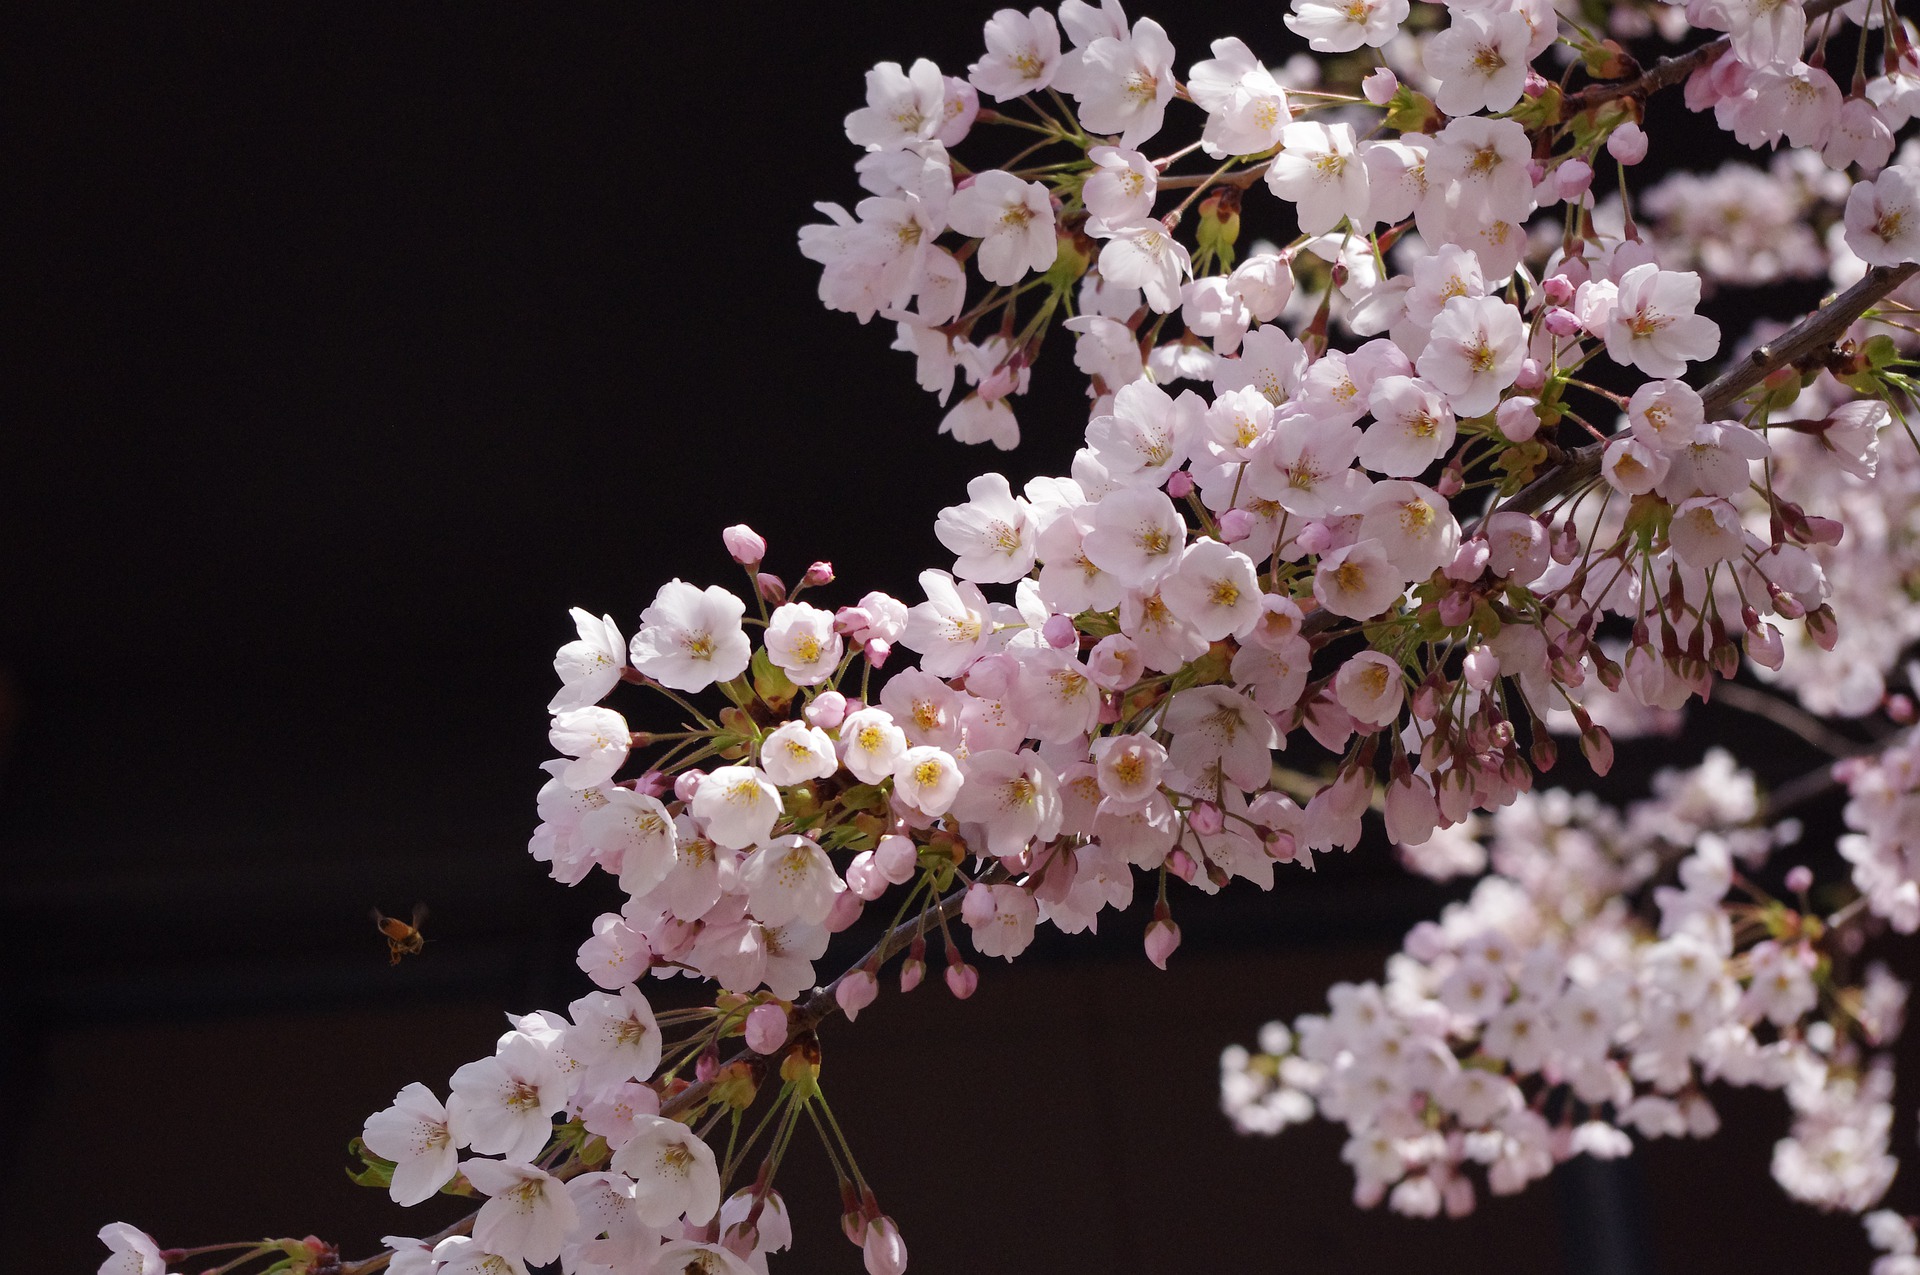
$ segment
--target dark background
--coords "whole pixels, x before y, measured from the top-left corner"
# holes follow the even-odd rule
[[[626,631],[665,578],[736,583],[717,531],[744,519],[772,537],[771,567],[792,577],[815,557],[839,566],[835,604],[945,562],[930,525],[975,471],[1064,472],[1081,419],[1059,347],[1022,410],[1029,443],[1009,458],[934,437],[939,411],[881,328],[822,311],[793,237],[816,199],[858,200],[841,124],[874,61],[928,55],[956,74],[975,57],[987,6],[252,4],[15,7],[0,45],[0,114],[13,228],[5,255],[7,407],[0,499],[0,1058],[14,1144],[0,1164],[0,1270],[92,1270],[101,1223],[124,1218],[175,1245],[314,1231],[363,1256],[384,1232],[431,1232],[458,1212],[447,1200],[407,1212],[343,1179],[344,1144],[397,1089],[486,1053],[506,1011],[559,1006],[588,988],[572,957],[607,890],[559,888],[524,854],[567,606],[611,612]],[[1729,1095],[1714,1142],[1656,1147],[1619,1172],[1579,1164],[1458,1224],[1354,1212],[1337,1129],[1319,1124],[1272,1141],[1236,1139],[1215,1109],[1216,1054],[1270,1018],[1318,1008],[1331,981],[1373,977],[1405,927],[1448,896],[1405,879],[1373,844],[1315,877],[1284,873],[1275,893],[1175,898],[1187,943],[1164,975],[1139,958],[1144,912],[1108,918],[1098,939],[1046,941],[960,1006],[933,984],[828,1034],[826,1083],[921,1272],[1018,1269],[1601,1270],[1865,1269],[1859,1227],[1785,1202],[1765,1170],[1785,1109],[1772,1094]],[[784,1180],[802,1241],[775,1269],[856,1271],[810,1150]],[[1193,4],[1169,22],[1183,69],[1229,29],[1278,61],[1283,29],[1247,30],[1243,7]],[[392,969],[366,913],[430,905],[426,954]],[[1623,775],[1699,754],[1698,735],[1626,756]],[[1805,764],[1765,733],[1758,758],[1782,777]],[[1902,1101],[1896,1149],[1912,1146],[1911,1103]]]

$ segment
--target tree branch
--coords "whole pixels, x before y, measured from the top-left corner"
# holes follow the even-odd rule
[[[1865,312],[1920,271],[1920,265],[1910,263],[1895,267],[1873,267],[1861,280],[1798,322],[1773,341],[1759,347],[1700,391],[1708,420],[1725,419],[1739,399],[1778,369],[1801,364],[1829,349]],[[1594,442],[1568,452],[1565,459],[1540,474],[1501,505],[1501,509],[1535,513],[1560,496],[1597,478],[1604,444]]]
[[[1568,116],[1626,97],[1644,97],[1685,80],[1696,69],[1712,62],[1731,48],[1730,35],[1723,35],[1684,54],[1660,59],[1655,65],[1630,80],[1593,84],[1567,97],[1563,111]],[[1814,0],[1803,7],[1808,22],[1842,6],[1847,0]]]

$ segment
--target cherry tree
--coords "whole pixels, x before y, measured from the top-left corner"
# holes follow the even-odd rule
[[[961,1000],[1047,926],[1079,934],[1150,889],[1149,961],[1177,960],[1183,891],[1312,889],[1316,857],[1352,852],[1377,820],[1407,871],[1474,882],[1463,900],[1415,926],[1377,980],[1329,988],[1326,1009],[1221,1045],[1220,1105],[1250,1135],[1322,1118],[1345,1127],[1355,1206],[1456,1217],[1577,1157],[1619,1158],[1644,1139],[1711,1136],[1720,1087],[1777,1089],[1790,1113],[1771,1170],[1790,1198],[1863,1216],[1879,1275],[1920,1270],[1911,1221],[1878,1207],[1913,1131],[1894,1128],[1888,1055],[1908,992],[1886,961],[1920,925],[1920,765],[1908,654],[1920,625],[1920,443],[1910,429],[1920,284],[1920,45],[1887,0],[1293,3],[1276,48],[1226,36],[1197,57],[1114,0],[992,13],[970,68],[881,62],[845,123],[861,199],[798,231],[826,308],[888,327],[953,438],[1013,450],[1024,426],[1085,438],[1064,476],[979,475],[934,524],[953,561],[928,565],[913,599],[841,585],[828,563],[770,562],[781,536],[713,526],[745,573],[738,586],[666,579],[635,625],[574,610],[530,850],[566,886],[604,871],[627,897],[581,938],[579,968],[599,991],[525,1016],[442,1087],[409,1083],[354,1141],[360,1180],[408,1206],[445,1191],[479,1201],[462,1223],[354,1260],[315,1238],[167,1250],[126,1222],[104,1227],[105,1271],[153,1275],[197,1261],[305,1272],[735,1272],[774,1269],[793,1235],[779,1187],[796,1134],[818,1136],[840,1189],[842,1228],[872,1275],[905,1270],[907,1243],[834,1116],[819,1041],[831,1020],[938,979]],[[1607,773],[1618,741],[1660,734],[1714,696],[1825,739],[1835,718],[1881,725],[1880,741],[1769,792],[1724,749],[1620,807],[1542,782],[1555,768]],[[1646,182],[1648,102],[1663,93],[1757,156]],[[1701,304],[1791,279],[1827,294],[1802,316],[1724,328]],[[1022,399],[1035,375],[1085,378],[1084,417],[1036,420]],[[1812,845],[1793,812],[1843,788],[1847,834]],[[656,1012],[647,987],[675,976],[705,989],[695,1007]],[[871,906],[888,927],[864,952],[835,942]]]

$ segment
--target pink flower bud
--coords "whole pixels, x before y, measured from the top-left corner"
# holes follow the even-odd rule
[[[649,770],[634,781],[633,790],[640,795],[658,798],[670,790],[671,782],[666,774],[657,770]]]
[[[1758,665],[1777,671],[1782,665],[1784,658],[1784,642],[1779,632],[1770,624],[1762,622],[1747,631],[1745,644],[1748,657]]]
[[[1557,187],[1562,199],[1572,200],[1577,198],[1589,189],[1594,175],[1591,166],[1581,159],[1571,159],[1561,163],[1555,170]]]
[[[1527,165],[1527,171],[1531,186],[1539,187],[1546,177],[1546,170],[1544,164],[1539,159],[1530,159]]]
[[[1830,652],[1835,646],[1839,634],[1836,616],[1829,604],[1822,605],[1806,613],[1805,619],[1807,632],[1821,649]]]
[[[1012,696],[1018,684],[1020,668],[1018,661],[1003,652],[982,657],[967,670],[966,686],[969,693],[988,700],[1003,701]]]
[[[719,1071],[719,1058],[715,1049],[710,1046],[696,1059],[695,1072],[696,1080],[703,1083],[712,1081]]]
[[[809,586],[819,586],[831,583],[836,577],[831,563],[824,561],[816,561],[808,567],[802,581]]]
[[[1362,92],[1368,102],[1376,106],[1384,106],[1393,98],[1399,87],[1396,75],[1392,70],[1383,67],[1376,70],[1364,78],[1361,84]]]
[[[1527,358],[1522,361],[1514,383],[1516,389],[1528,394],[1534,393],[1544,386],[1546,378],[1545,369],[1537,359]]]
[[[1176,847],[1167,857],[1166,864],[1170,872],[1184,882],[1191,883],[1198,870],[1194,861],[1184,849]]]
[[[1797,894],[1805,894],[1813,885],[1813,874],[1806,865],[1796,865],[1786,873],[1785,884],[1788,891]]]
[[[1189,813],[1189,824],[1197,834],[1204,836],[1216,835],[1224,829],[1224,816],[1220,808],[1212,803],[1203,801],[1195,804]]]
[[[835,896],[835,901],[824,922],[825,927],[829,933],[843,932],[857,921],[864,907],[864,902],[858,894],[851,890],[843,890]]]
[[[1578,317],[1570,310],[1557,305],[1546,312],[1543,322],[1548,332],[1557,337],[1573,336],[1580,331],[1582,326]]]
[[[863,1245],[863,1261],[868,1275],[903,1275],[907,1267],[907,1249],[897,1227],[890,1217],[880,1216],[868,1224]]]
[[[874,851],[874,862],[889,883],[899,885],[911,880],[918,870],[918,852],[913,842],[907,837],[895,834],[889,834],[881,837]]]
[[[1523,81],[1523,94],[1528,97],[1537,97],[1546,91],[1549,81],[1536,70],[1529,66]]]
[[[1501,403],[1496,412],[1496,423],[1502,434],[1511,442],[1520,443],[1528,441],[1538,432],[1541,424],[1537,411],[1537,400],[1526,396],[1515,396]]]
[[[675,777],[673,787],[675,798],[683,802],[690,802],[697,791],[700,784],[705,777],[705,772],[696,768],[684,771]]]
[[[1475,646],[1467,655],[1462,666],[1462,676],[1469,686],[1484,693],[1498,676],[1500,667],[1498,656],[1485,644]]]
[[[1910,725],[1916,720],[1916,707],[1912,698],[1904,694],[1895,693],[1886,697],[1882,708],[1890,720],[1900,725]]]
[[[1555,306],[1565,306],[1573,300],[1575,293],[1575,285],[1562,274],[1555,274],[1544,280],[1542,287],[1543,295],[1549,304]]]
[[[756,1006],[746,1017],[744,1034],[748,1048],[761,1055],[772,1055],[786,1043],[788,1032],[788,1018],[785,1009],[773,1002]]]
[[[848,710],[845,696],[838,692],[829,690],[815,697],[804,709],[804,716],[811,725],[823,730],[835,729],[844,718]]]
[[[1165,970],[1169,958],[1178,947],[1181,939],[1179,927],[1170,919],[1155,919],[1147,929],[1144,942],[1145,950],[1149,960],[1159,969]]]
[[[856,855],[847,868],[845,878],[851,892],[866,901],[872,901],[883,895],[890,884],[877,865],[873,851],[863,851]]]
[[[1449,463],[1443,470],[1436,485],[1436,491],[1443,497],[1450,498],[1460,493],[1464,486],[1464,474],[1457,463]]]
[[[1804,519],[1802,525],[1802,533],[1808,543],[1832,546],[1840,544],[1844,534],[1844,525],[1833,519],[1808,514]]]
[[[1231,508],[1219,517],[1218,525],[1221,541],[1228,544],[1238,543],[1251,535],[1254,523],[1253,515],[1247,509]]]
[[[1462,591],[1452,591],[1440,597],[1436,607],[1436,614],[1443,625],[1450,628],[1465,625],[1471,617],[1475,603],[1474,594]]]
[[[1189,471],[1182,469],[1176,471],[1169,477],[1166,487],[1168,495],[1176,500],[1184,499],[1195,490],[1195,480]]]
[[[1078,645],[1078,635],[1072,617],[1064,614],[1055,614],[1050,616],[1043,626],[1042,635],[1049,646],[1058,649],[1064,649]]]
[[[1581,747],[1595,775],[1604,776],[1610,771],[1614,758],[1614,750],[1610,735],[1603,727],[1593,725],[1581,731]]]
[[[991,921],[996,914],[997,909],[992,889],[986,885],[975,883],[965,893],[961,908],[961,917],[970,926],[981,926]]]
[[[762,599],[776,605],[784,603],[787,596],[786,588],[783,581],[777,576],[770,573],[760,572],[755,577],[756,587]]]
[[[767,547],[765,539],[745,524],[737,524],[724,529],[722,533],[723,542],[730,555],[737,563],[750,568],[756,568],[764,558]]]
[[[1453,559],[1445,568],[1447,578],[1464,583],[1478,579],[1485,569],[1490,557],[1490,549],[1485,539],[1475,538],[1462,542]]]
[[[903,994],[913,991],[923,980],[926,967],[924,960],[910,957],[902,963],[900,974],[900,990]]]
[[[973,966],[957,961],[949,965],[945,973],[945,981],[954,998],[964,1000],[970,998],[978,988],[978,972]]]
[[[882,639],[874,638],[868,640],[863,646],[863,654],[872,668],[877,669],[883,667],[891,653],[891,643]]]
[[[1109,725],[1119,722],[1123,713],[1119,694],[1110,694],[1102,697],[1097,716],[1097,720],[1102,724]]]
[[[1306,553],[1317,555],[1325,553],[1335,545],[1335,535],[1333,530],[1321,521],[1310,522],[1298,533],[1296,540],[1300,549]]]
[[[856,606],[843,606],[836,611],[834,623],[834,631],[844,636],[851,636],[863,641],[873,622],[872,614],[864,608]]]
[[[1606,145],[1609,154],[1620,163],[1627,166],[1635,165],[1644,160],[1648,151],[1648,137],[1637,123],[1627,122],[1616,128],[1609,136]]]
[[[843,975],[835,987],[835,1001],[849,1021],[854,1021],[860,1011],[872,1003],[877,996],[878,990],[877,980],[874,974],[865,968],[857,968]]]

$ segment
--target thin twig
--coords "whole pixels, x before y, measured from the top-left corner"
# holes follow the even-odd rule
[[[1875,750],[1876,745],[1851,739],[1827,726],[1820,718],[1789,701],[1743,684],[1723,681],[1714,686],[1713,701],[1773,722],[1837,760]]]
[[[1710,63],[1731,49],[1730,35],[1723,35],[1684,54],[1664,58],[1632,80],[1594,84],[1569,96],[1563,104],[1567,116],[1625,97],[1643,97],[1683,81],[1699,67]],[[1804,6],[1806,18],[1811,20],[1839,7],[1848,0],[1812,0]]]

